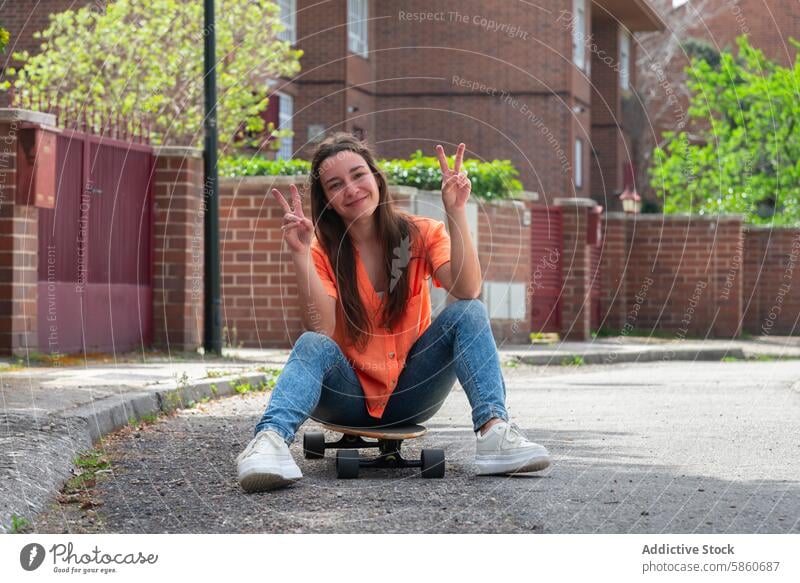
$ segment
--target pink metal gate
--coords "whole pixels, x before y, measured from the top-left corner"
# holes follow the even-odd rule
[[[39,209],[38,334],[40,352],[115,352],[129,350],[152,342],[152,288],[153,210],[152,199],[153,152],[150,145],[67,129],[57,136],[57,195],[54,209]]]

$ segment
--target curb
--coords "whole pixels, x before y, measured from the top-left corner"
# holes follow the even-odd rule
[[[138,421],[147,416],[160,413],[169,413],[179,409],[185,409],[188,403],[197,402],[205,398],[214,399],[237,394],[233,386],[241,381],[257,385],[268,379],[267,373],[253,373],[210,379],[203,379],[196,384],[192,384],[153,391],[144,391],[108,398],[59,413],[58,417],[66,419],[79,419],[85,421],[92,443],[97,442],[101,437],[127,426],[133,420]]]
[[[12,532],[12,514],[23,518],[34,517],[46,508],[73,474],[74,458],[84,451],[93,448],[102,437],[153,414],[169,413],[205,398],[213,399],[235,395],[234,387],[242,382],[258,385],[273,375],[261,372],[199,380],[196,384],[188,384],[148,391],[131,392],[104,398],[89,404],[38,417],[22,413],[8,413],[0,416],[8,425],[12,420],[24,428],[31,427],[31,420],[36,419],[36,429],[21,429],[28,438],[21,437],[19,442],[23,449],[32,442],[32,454],[36,454],[36,461],[12,477],[30,485],[25,493],[14,495],[10,488],[0,500],[3,510],[0,514],[0,533]]]
[[[531,365],[543,365],[560,366],[564,361],[578,356],[583,359],[583,364],[610,364],[645,362],[698,361],[719,361],[726,356],[745,360],[745,354],[741,348],[724,349],[720,348],[715,348],[699,350],[683,348],[684,349],[646,351],[638,352],[606,352],[583,354],[551,354],[511,355],[520,363]]]

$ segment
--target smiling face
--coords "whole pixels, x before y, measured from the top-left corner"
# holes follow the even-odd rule
[[[379,187],[374,175],[367,163],[361,155],[351,151],[342,151],[325,159],[320,166],[320,180],[330,207],[339,215],[346,224],[372,216],[379,205]]]

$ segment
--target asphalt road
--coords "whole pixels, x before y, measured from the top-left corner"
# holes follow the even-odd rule
[[[291,448],[305,478],[289,488],[251,495],[244,494],[237,485],[234,459],[247,443],[268,399],[266,392],[233,397],[202,405],[138,430],[124,430],[106,440],[104,448],[112,467],[78,502],[55,504],[36,519],[31,530],[44,533],[81,532],[145,533],[309,532],[342,533],[381,532],[618,533],[800,533],[800,361],[691,363],[683,362],[546,368],[525,366],[504,369],[511,415],[532,439],[547,446],[555,461],[545,472],[511,477],[476,477],[473,468],[474,442],[466,396],[457,384],[424,438],[404,443],[410,454],[418,454],[420,447],[443,447],[447,454],[446,478],[442,480],[422,480],[414,470],[363,470],[359,480],[336,480],[332,451],[325,460],[303,460],[301,432],[316,425],[307,421]]]

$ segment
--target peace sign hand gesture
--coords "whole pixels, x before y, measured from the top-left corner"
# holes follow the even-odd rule
[[[471,182],[467,177],[466,172],[462,171],[461,168],[465,147],[465,143],[460,143],[457,149],[453,170],[450,169],[445,154],[444,149],[441,145],[437,145],[436,149],[443,177],[442,186],[442,198],[445,209],[448,212],[464,209],[471,191]]]
[[[292,195],[294,210],[291,209],[288,203],[278,189],[273,188],[271,192],[275,198],[283,208],[285,212],[284,217],[284,223],[281,228],[284,232],[285,238],[288,243],[290,249],[293,254],[307,251],[310,247],[314,231],[313,224],[304,214],[302,208],[302,204],[299,192],[295,184],[291,184],[290,188]]]

